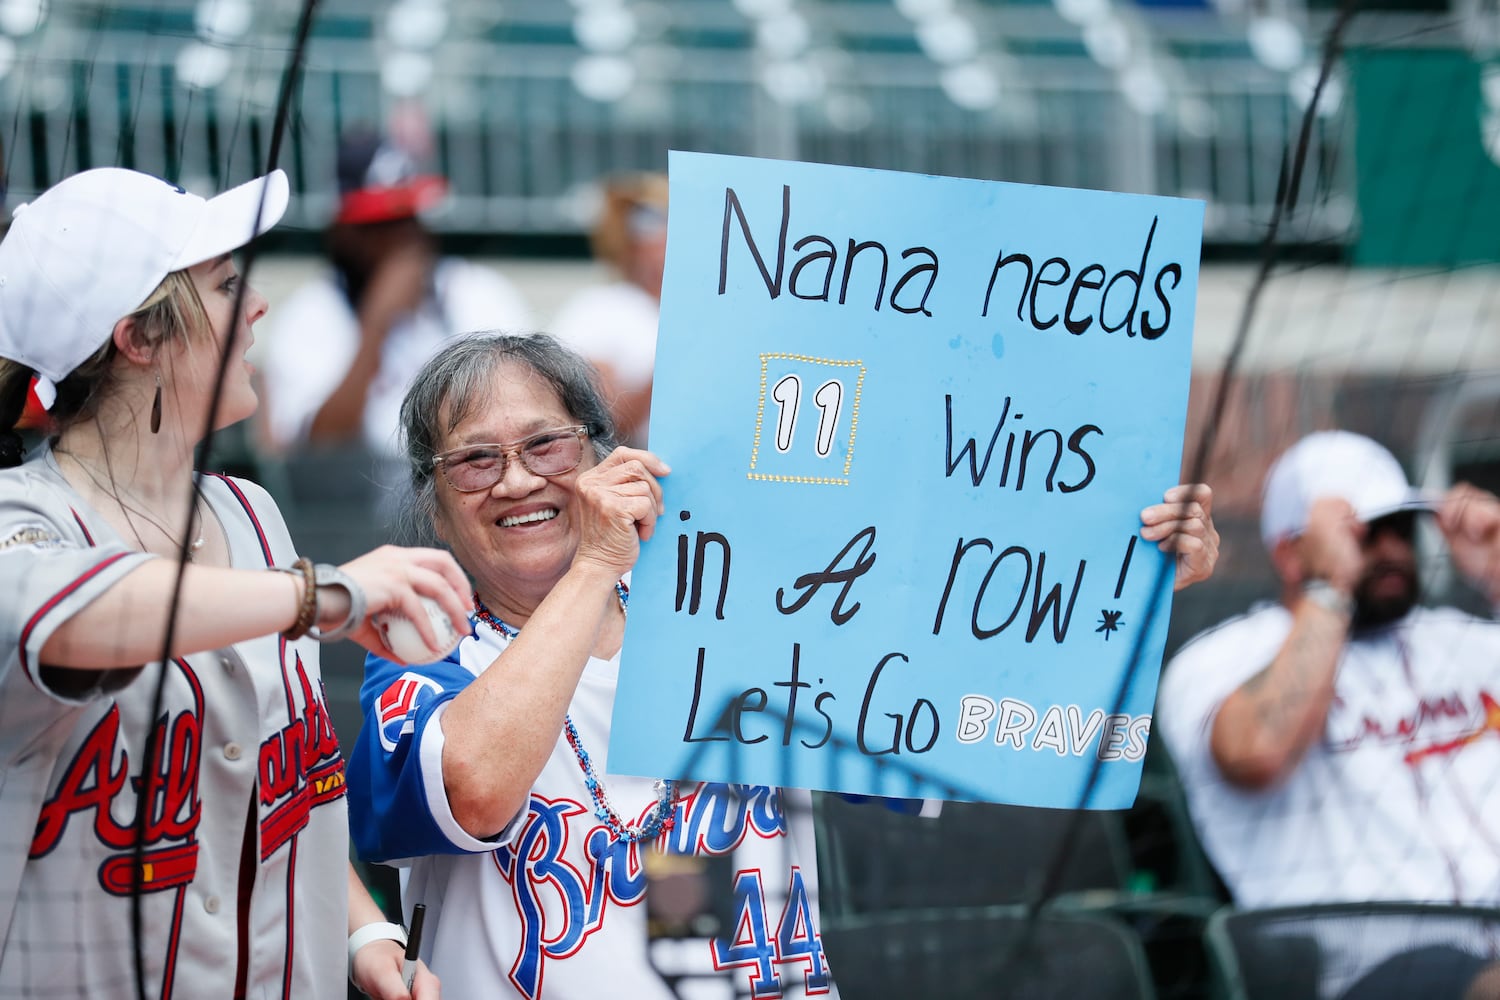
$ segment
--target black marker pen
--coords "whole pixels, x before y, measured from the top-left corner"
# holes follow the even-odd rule
[[[403,977],[408,991],[410,991],[414,982],[421,943],[422,930],[425,913],[425,904],[414,904],[403,963]]]

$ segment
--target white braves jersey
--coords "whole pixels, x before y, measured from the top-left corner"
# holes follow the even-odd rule
[[[493,664],[508,642],[487,625],[480,625],[445,662],[410,669],[370,656],[361,698],[366,720],[350,763],[350,811],[356,847],[366,860],[397,861],[404,866],[404,905],[427,904],[423,954],[449,996],[543,1000],[591,1000],[604,996],[670,1000],[660,973],[689,976],[679,987],[685,997],[799,997],[833,992],[818,927],[816,863],[808,794],[761,787],[694,784],[683,786],[672,829],[647,844],[620,842],[597,817],[576,755],[561,734],[522,812],[492,841],[479,841],[463,831],[452,817],[442,783],[443,711],[465,685]],[[645,851],[664,848],[670,853],[728,857],[733,874],[733,939],[694,938],[650,944],[647,933]],[[652,780],[608,775],[607,751],[618,661],[589,660],[571,703],[570,715],[615,808],[629,822],[639,822],[656,802]]]
[[[1198,636],[1171,661],[1162,680],[1155,723],[1174,757],[1201,842],[1240,906],[1257,907],[1315,902],[1410,900],[1500,906],[1500,624],[1450,610],[1416,609],[1398,623],[1348,641],[1336,678],[1336,694],[1322,736],[1284,782],[1261,792],[1231,786],[1218,771],[1208,744],[1219,706],[1241,683],[1269,665],[1291,630],[1291,613],[1278,605],[1262,607]]]
[[[497,271],[454,258],[443,258],[433,272],[434,291],[417,310],[391,327],[382,348],[380,369],[369,386],[363,418],[363,435],[366,446],[377,455],[399,455],[399,406],[413,375],[452,335],[483,330],[529,332],[531,314],[517,289]],[[343,380],[356,356],[361,334],[356,313],[331,273],[306,284],[270,313],[274,325],[265,357],[269,430],[274,444],[289,449],[304,442],[315,416]]]
[[[4,648],[0,680],[0,997],[134,997],[135,991],[131,904],[135,823],[143,789],[148,790],[142,882],[146,992],[151,998],[232,998],[243,934],[245,997],[329,1000],[346,996],[347,840],[342,758],[325,706],[316,643],[267,637],[175,660],[167,667],[153,761],[143,761],[147,726],[162,667],[102,672],[42,672],[37,655],[56,628],[150,557],[131,551],[62,479],[49,451],[0,474],[0,576],[8,588],[0,608]],[[270,497],[252,483],[206,476],[204,498],[226,531],[235,567],[262,568],[296,559],[284,525]],[[253,890],[239,896],[241,861],[252,809]],[[70,677],[93,685],[90,690],[60,691]]]

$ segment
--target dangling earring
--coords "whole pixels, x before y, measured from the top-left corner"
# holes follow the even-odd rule
[[[159,371],[155,374],[155,390],[150,419],[150,429],[153,434],[159,433],[162,416],[162,383]]]

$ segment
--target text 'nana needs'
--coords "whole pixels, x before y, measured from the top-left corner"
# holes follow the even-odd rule
[[[755,268],[749,288],[759,279],[772,301],[785,294],[800,300],[871,305],[877,312],[887,305],[897,313],[933,317],[931,303],[941,267],[937,251],[923,244],[896,250],[880,240],[845,234],[810,233],[792,236],[792,188],[782,185],[779,218],[759,214],[754,225],[737,190],[725,187],[717,292],[724,296],[730,286],[731,265]],[[1179,301],[1184,270],[1179,261],[1152,261],[1152,249],[1160,219],[1154,215],[1146,229],[1138,264],[1111,271],[1105,264],[1010,247],[997,250],[981,297],[977,288],[973,298],[980,316],[1003,315],[1014,302],[1016,318],[1041,332],[1060,326],[1075,336],[1096,329],[1154,341],[1168,332],[1174,310],[1191,304]]]

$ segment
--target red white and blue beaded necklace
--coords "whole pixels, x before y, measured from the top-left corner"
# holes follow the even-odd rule
[[[631,843],[650,839],[674,827],[678,789],[676,781],[657,779],[653,787],[657,797],[657,803],[638,826],[625,823],[614,808],[602,783],[596,775],[590,757],[583,745],[570,714],[565,714],[564,731],[569,744],[577,759],[593,802],[595,816],[620,840]],[[473,597],[476,617],[508,639],[515,639],[520,630],[491,613],[475,590]],[[628,612],[628,589],[622,581],[617,581],[616,590],[623,614]]]

